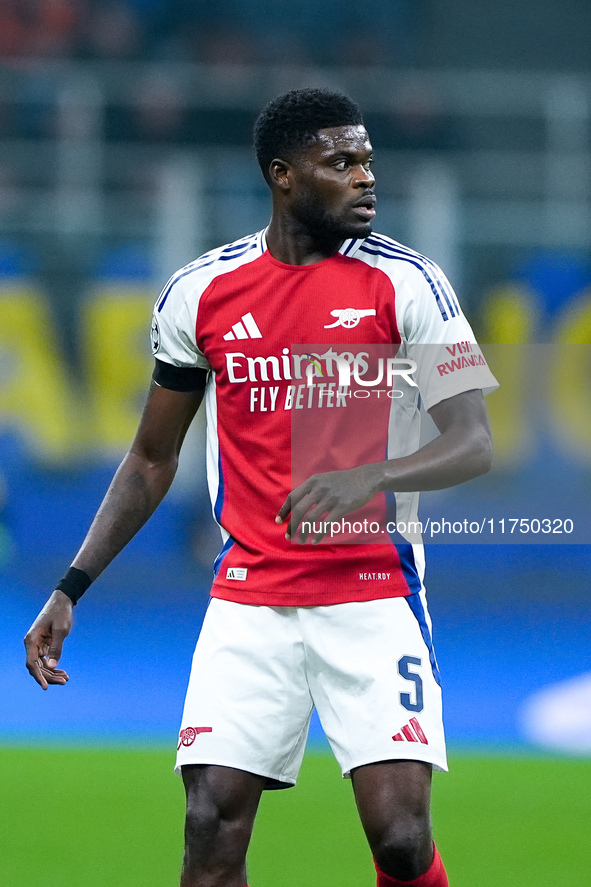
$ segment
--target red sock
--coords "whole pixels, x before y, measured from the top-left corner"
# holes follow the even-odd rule
[[[434,844],[434,857],[430,868],[421,876],[411,881],[403,881],[389,876],[382,872],[376,864],[376,869],[378,877],[377,882],[377,887],[449,887],[448,879],[440,856],[437,849]]]

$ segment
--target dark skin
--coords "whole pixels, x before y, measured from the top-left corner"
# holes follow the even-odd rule
[[[348,126],[320,130],[314,143],[295,157],[273,159],[268,171],[274,209],[266,240],[271,254],[283,263],[298,265],[313,264],[333,255],[347,237],[367,237],[375,214],[374,177],[371,171],[372,148],[363,126]],[[489,470],[491,459],[491,437],[481,392],[469,391],[443,401],[430,410],[441,436],[411,456],[314,476],[290,493],[283,504],[275,503],[278,523],[287,521],[286,538],[294,537],[304,517],[336,520],[366,504],[377,492],[439,489],[456,485]],[[174,476],[183,439],[202,398],[200,393],[181,393],[152,386],[133,445],[117,472],[73,565],[95,579],[149,518],[165,494]],[[245,855],[264,781],[260,776],[223,766],[183,766],[183,779],[187,795],[186,844],[181,887],[246,887]],[[429,808],[431,766],[417,761],[392,760],[356,767],[351,777],[360,817],[374,856],[383,872],[403,880],[415,879],[429,868],[433,855]],[[56,589],[26,635],[27,669],[43,689],[68,682],[68,674],[58,667],[64,640],[72,626],[72,605],[68,597]]]
[[[72,565],[84,571],[94,580],[125,546],[151,515],[166,493],[175,475],[181,446],[188,428],[202,400],[202,393],[183,393],[160,388],[152,383],[138,431],[130,449],[119,467],[87,535]],[[62,591],[55,590],[25,637],[27,670],[45,691],[50,684],[65,684],[69,679],[67,673],[57,667],[61,655],[63,642],[72,626],[72,602]]]
[[[457,485],[481,474],[490,467],[491,441],[486,410],[481,390],[472,390],[440,402],[429,411],[441,435],[415,453],[406,457],[357,467],[353,469],[314,475],[290,493],[279,511],[276,521],[280,523],[289,518],[286,533],[287,540],[295,537],[304,518],[311,523],[317,521],[336,521],[367,504],[376,493],[383,491],[408,492],[439,489]],[[306,542],[308,532],[299,532],[297,541]],[[317,544],[324,537],[325,533],[317,533],[312,541]]]
[[[273,206],[273,214],[267,233],[267,244],[272,255],[281,262],[297,265],[313,264],[334,255],[347,237],[368,237],[375,214],[374,176],[371,170],[373,150],[364,126],[347,126],[320,130],[316,141],[308,149],[289,161],[277,158],[272,161],[269,169]]]

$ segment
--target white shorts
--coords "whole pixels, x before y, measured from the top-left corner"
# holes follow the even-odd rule
[[[305,608],[256,606],[211,599],[194,655],[178,744],[176,771],[187,764],[214,764],[237,768],[267,777],[267,787],[283,787],[295,784],[304,753],[311,713],[314,707],[345,777],[357,766],[384,760],[409,759],[431,763],[435,768],[447,770],[440,682],[431,640],[431,625],[423,593],[407,598],[393,598]]]

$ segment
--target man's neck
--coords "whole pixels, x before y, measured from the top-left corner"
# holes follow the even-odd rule
[[[273,217],[266,233],[267,246],[271,255],[280,262],[293,265],[308,265],[320,262],[336,254],[344,241],[340,238],[332,238],[324,240],[317,238],[297,224],[288,225],[280,223]]]

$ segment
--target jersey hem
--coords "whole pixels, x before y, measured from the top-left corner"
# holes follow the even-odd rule
[[[308,592],[281,594],[274,594],[273,592],[241,591],[238,594],[236,590],[216,585],[211,589],[211,597],[242,604],[282,607],[300,607],[327,606],[353,602],[360,602],[400,597],[409,597],[414,593],[408,589],[390,587],[379,592],[374,588],[364,588],[348,593],[342,591],[321,593],[315,592]]]

